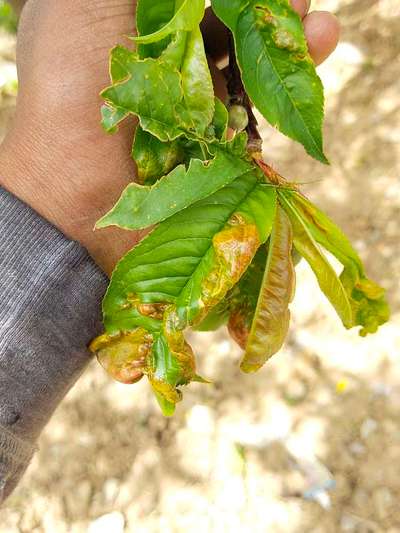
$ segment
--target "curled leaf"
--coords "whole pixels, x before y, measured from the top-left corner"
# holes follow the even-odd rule
[[[231,336],[239,345],[243,349],[245,349],[258,301],[266,266],[269,246],[267,242],[266,245],[259,248],[252,262],[246,272],[237,284],[227,296],[225,304],[227,306],[229,319],[228,324],[228,330]]]
[[[141,33],[145,32],[145,26],[150,25],[149,20],[154,27],[154,18],[160,24],[161,21],[166,23],[158,30],[146,35],[141,34],[133,39],[137,42],[144,44],[148,44],[163,40],[171,34],[181,30],[191,31],[199,25],[204,15],[205,4],[204,0],[158,0],[155,4],[154,0],[140,0],[137,15],[139,24],[138,28]],[[170,20],[165,21],[165,14],[171,17]]]
[[[311,238],[322,246],[336,257],[344,267],[340,277],[341,289],[337,291],[336,302],[344,290],[351,309],[352,317],[349,322],[348,317],[348,310],[345,317],[340,312],[348,307],[343,305],[334,306],[346,327],[361,326],[360,335],[364,336],[369,333],[373,333],[389,319],[390,313],[385,297],[385,290],[375,283],[367,278],[362,262],[358,255],[343,232],[321,211],[304,197],[298,193],[287,191],[280,191],[280,195],[292,214],[299,222]],[[297,247],[300,253],[301,242]],[[331,299],[332,304],[335,299]]]
[[[289,304],[293,297],[295,282],[295,276],[291,253],[292,247],[292,230],[290,222],[282,207],[277,207],[276,216],[270,239],[266,267],[256,308],[251,328],[246,345],[246,350],[241,365],[241,369],[248,373],[256,371],[264,365],[267,360],[281,348],[287,334],[290,319]]]
[[[296,249],[300,254],[310,265],[318,281],[320,287],[322,291],[331,303],[340,317],[345,327],[350,329],[353,325],[353,315],[351,306],[348,295],[334,269],[322,252],[310,233],[307,227],[299,216],[295,210],[291,209],[291,204],[283,203],[286,208],[287,212],[292,224],[294,233],[294,244]]]

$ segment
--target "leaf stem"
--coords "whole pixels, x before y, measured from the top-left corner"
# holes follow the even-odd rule
[[[228,38],[229,60],[227,86],[229,97],[229,106],[236,105],[240,105],[246,109],[249,121],[246,130],[248,137],[248,150],[255,158],[261,158],[262,146],[262,138],[258,130],[258,123],[252,109],[252,105],[243,84],[239,67],[237,63],[234,40],[232,32],[228,29]]]

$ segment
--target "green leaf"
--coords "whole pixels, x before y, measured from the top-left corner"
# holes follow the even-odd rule
[[[300,254],[310,265],[317,279],[321,289],[333,306],[340,317],[345,327],[350,329],[354,325],[352,308],[349,297],[343,285],[332,266],[321,251],[318,245],[315,241],[308,227],[293,205],[281,191],[279,194],[284,208],[291,221],[294,233],[293,243],[296,249]]]
[[[322,85],[308,51],[301,20],[292,8],[288,0],[212,0],[212,7],[216,14],[232,30],[235,40],[237,57],[246,90],[254,104],[270,123],[291,138],[302,143],[308,153],[322,162],[327,163],[322,144],[322,128],[324,99]]]
[[[138,6],[137,13],[137,24],[140,35],[134,38],[136,42],[144,44],[154,43],[163,40],[171,34],[181,30],[190,31],[196,28],[200,23],[204,15],[205,5],[204,0],[185,0],[173,1],[157,0],[157,2],[145,0],[141,0]],[[166,16],[173,16],[159,29],[149,34],[143,34],[146,30],[145,27],[154,26],[157,20],[159,26],[165,20]],[[176,4],[179,5],[178,9],[175,8]]]
[[[138,125],[136,129],[134,141],[132,149],[132,156],[136,163],[138,171],[138,179],[139,183],[153,182],[167,174],[180,163],[184,160],[184,150],[182,145],[178,139],[170,142],[162,142],[158,139],[144,130]]]
[[[367,278],[364,267],[361,260],[345,235],[326,215],[299,193],[285,191],[285,197],[292,207],[297,213],[313,238],[340,261],[344,267],[340,279],[348,295],[353,312],[354,320],[353,326],[359,325],[364,327],[359,331],[361,336],[376,332],[379,326],[386,322],[390,316],[389,308],[385,298],[385,290]]]
[[[145,228],[162,221],[185,208],[217,191],[251,169],[251,165],[220,150],[212,161],[203,162],[192,158],[187,171],[184,165],[178,166],[167,176],[160,180],[152,186],[141,186],[134,183],[128,185],[117,204],[110,212],[97,222],[96,228],[102,228],[113,225],[132,230]]]
[[[241,369],[248,373],[256,371],[264,365],[267,360],[281,348],[286,337],[290,318],[289,305],[293,297],[295,284],[295,276],[291,253],[292,247],[292,228],[289,220],[282,208],[278,206],[269,244],[268,256],[265,271],[251,328],[247,342],[245,354],[241,364]]]

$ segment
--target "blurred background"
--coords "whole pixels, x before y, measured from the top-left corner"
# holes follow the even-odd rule
[[[303,183],[303,191],[342,226],[365,261],[369,275],[387,288],[394,316],[377,334],[362,340],[355,331],[345,331],[321,293],[306,263],[298,265],[298,290],[292,309],[293,320],[286,347],[258,375],[248,376],[239,373],[240,351],[223,330],[216,334],[192,334],[201,374],[213,380],[213,385],[191,385],[173,419],[163,419],[144,380],[131,388],[112,382],[94,362],[61,406],[39,441],[40,448],[22,483],[0,512],[0,532],[91,533],[180,533],[184,531],[222,533],[337,533],[400,533],[400,306],[399,285],[400,263],[400,4],[398,0],[314,0],[311,7],[335,11],[342,25],[342,40],[333,56],[319,69],[327,94],[326,150],[333,164],[328,169],[305,156],[302,150],[263,124],[266,159],[290,180]],[[4,135],[12,119],[16,96],[15,41],[16,18],[6,3],[0,0],[0,137]]]

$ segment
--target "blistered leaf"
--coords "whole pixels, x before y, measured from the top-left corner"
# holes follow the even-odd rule
[[[315,67],[308,51],[301,20],[290,4],[289,0],[212,0],[212,7],[216,14],[232,30],[235,40],[237,57],[246,90],[254,104],[270,123],[291,138],[302,143],[309,154],[327,164],[322,145],[322,129],[324,97],[322,84],[316,73]]]
[[[267,240],[271,231],[276,207],[276,194],[273,188],[266,187],[258,183],[237,206],[235,210],[230,216],[224,228],[213,236],[213,246],[209,248],[198,268],[186,285],[176,301],[178,313],[182,320],[190,325],[199,323],[207,315],[209,310],[219,303],[230,289],[237,283],[250,264],[260,245]],[[245,178],[239,178],[233,185],[241,181],[245,184]]]
[[[245,372],[255,372],[264,365],[267,360],[281,348],[287,334],[290,319],[289,304],[293,297],[295,281],[295,277],[291,254],[292,246],[292,228],[289,220],[282,208],[278,207],[269,243],[267,263],[250,332],[246,345],[246,351],[240,367]]]
[[[201,21],[204,15],[205,4],[204,0],[156,0],[140,0],[137,10],[137,24],[140,35],[134,38],[137,43],[147,44],[154,43],[164,39],[171,34],[181,30],[190,31],[196,28]],[[146,27],[156,26],[159,26],[159,29],[150,34],[146,34]]]
[[[193,353],[190,347],[183,338],[182,332],[178,333],[182,343],[176,344],[170,340],[164,330],[157,338],[154,343],[151,361],[149,365],[150,370],[148,376],[150,382],[154,390],[169,402],[175,404],[180,401],[182,396],[178,387],[190,382],[195,375],[195,362]]]
[[[144,130],[138,125],[136,129],[134,141],[132,149],[132,156],[136,163],[138,171],[138,182],[142,184],[151,183],[168,173],[180,163],[184,160],[184,150],[182,144],[177,140],[166,142],[162,142],[158,139]]]
[[[96,228],[102,228],[113,225],[128,229],[142,229],[164,220],[185,208],[217,191],[251,169],[251,165],[220,150],[212,161],[203,162],[198,160],[192,159],[188,169],[183,165],[178,166],[167,176],[160,180],[152,186],[142,186],[132,183],[125,190],[121,198],[114,208],[97,223]]]

